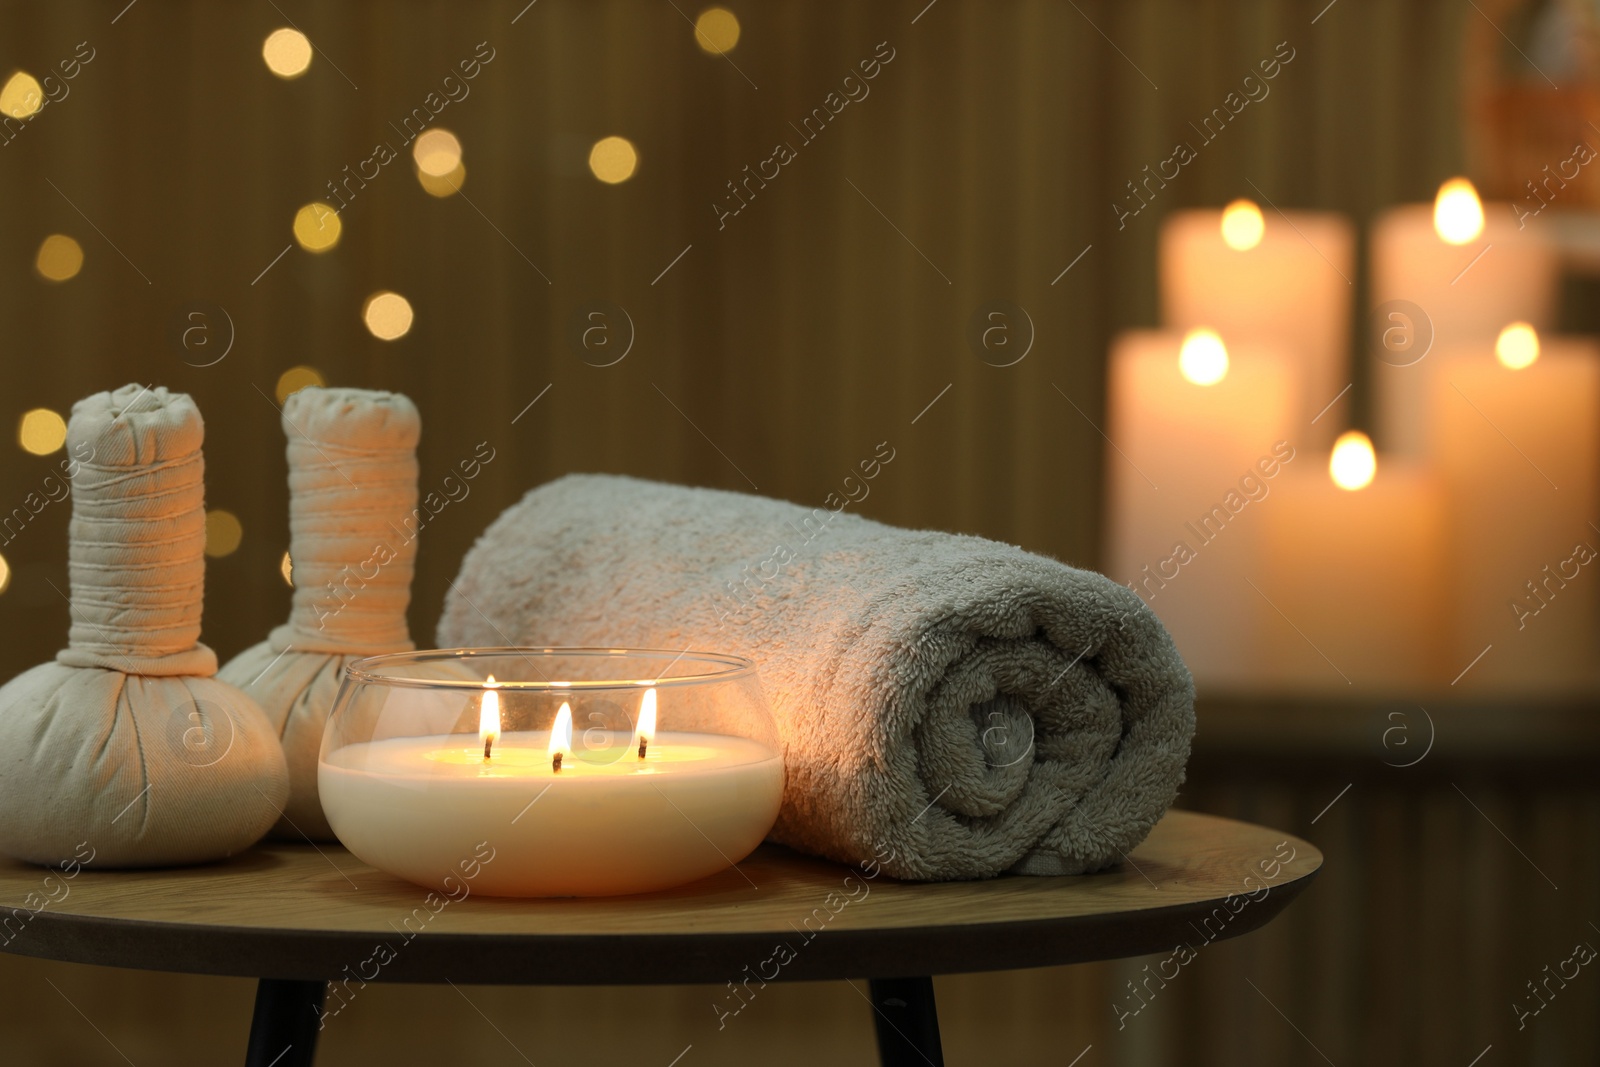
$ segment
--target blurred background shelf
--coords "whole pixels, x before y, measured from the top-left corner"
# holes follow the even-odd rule
[[[1240,698],[1201,698],[1197,704],[1197,730],[1191,763],[1191,779],[1214,769],[1256,761],[1265,756],[1308,764],[1356,767],[1371,762],[1374,774],[1404,770],[1418,774],[1434,774],[1444,767],[1491,765],[1508,775],[1593,774],[1600,755],[1600,698],[1587,699],[1474,702],[1439,700],[1344,700],[1287,695]]]

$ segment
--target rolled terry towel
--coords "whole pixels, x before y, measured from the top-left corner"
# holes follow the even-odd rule
[[[783,740],[788,783],[772,840],[846,863],[876,862],[892,876],[921,880],[979,878],[1006,872],[1060,876],[1104,869],[1137,846],[1177,794],[1194,727],[1192,682],[1163,627],[1133,591],[1097,574],[982,538],[898,529],[850,515],[723,491],[671,486],[615,476],[574,475],[533,490],[496,520],[470,551],[446,603],[437,634],[440,645],[628,645],[741,653],[755,660]]]
[[[318,757],[326,721],[347,662],[361,657],[413,649],[406,621],[416,550],[420,415],[411,400],[402,394],[358,389],[310,387],[297,391],[286,400],[282,416],[289,470],[292,574],[295,588],[289,621],[227,663],[217,676],[246,690],[259,702],[280,734],[290,774],[290,797],[272,836],[294,839],[333,840],[317,792]]]
[[[272,825],[288,792],[287,770],[274,732],[258,706],[244,692],[215,678],[217,657],[199,641],[205,562],[203,423],[190,396],[131,384],[75,403],[67,433],[73,507],[69,551],[71,622],[69,644],[53,661],[24,672],[0,688],[0,852],[38,864],[63,865],[87,851],[96,866],[149,866],[219,859],[250,846]]]

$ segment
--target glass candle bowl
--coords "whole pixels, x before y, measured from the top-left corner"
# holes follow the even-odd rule
[[[459,898],[462,890],[494,896],[607,896],[660,890],[706,877],[745,858],[770,831],[779,809],[785,779],[778,733],[751,662],[734,656],[668,650],[581,648],[490,648],[407,652],[364,659],[348,665],[322,740],[318,778],[321,803],[334,833],[353,854],[374,867]]]

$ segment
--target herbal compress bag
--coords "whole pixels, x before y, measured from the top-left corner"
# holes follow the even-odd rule
[[[290,775],[290,798],[273,836],[333,840],[317,794],[317,764],[323,732],[346,662],[367,656],[413,649],[406,621],[416,548],[419,415],[414,403],[402,394],[349,388],[305,388],[289,396],[281,421],[287,438],[293,600],[289,621],[226,664],[218,676],[248,689],[279,732]]]
[[[92,846],[95,866],[158,866],[218,859],[250,846],[275,822],[288,793],[288,774],[274,731],[256,703],[241,690],[216,678],[216,655],[199,641],[205,568],[203,421],[190,396],[131,384],[74,404],[66,440],[72,455],[83,458],[73,479],[69,553],[71,620],[68,648],[0,687],[0,851],[37,864],[59,865],[73,858],[80,845]]]

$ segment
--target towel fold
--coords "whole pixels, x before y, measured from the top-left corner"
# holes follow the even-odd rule
[[[616,476],[572,475],[534,490],[498,518],[470,551],[446,601],[437,636],[440,645],[626,645],[738,653],[754,659],[783,740],[788,784],[772,840],[845,863],[874,863],[895,877],[929,880],[988,877],[1006,871],[1042,875],[1080,874],[1113,865],[1140,842],[1177,794],[1194,726],[1192,682],[1166,631],[1133,591],[1097,574],[981,538],[899,529],[836,511],[722,491],[672,486]]]

